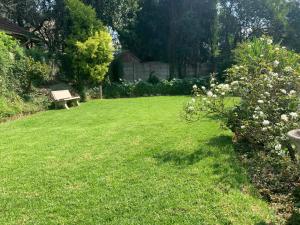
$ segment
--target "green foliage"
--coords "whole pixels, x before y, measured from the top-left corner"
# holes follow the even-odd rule
[[[101,21],[97,19],[95,10],[90,6],[86,5],[79,0],[67,0],[66,5],[68,14],[66,23],[70,24],[66,34],[66,45],[65,54],[63,58],[63,65],[66,76],[68,80],[74,82],[83,100],[85,100],[85,88],[88,83],[101,83],[104,79],[109,69],[109,66],[113,59],[113,52],[114,50],[112,42],[112,38],[106,29],[102,25]]]
[[[187,105],[187,113],[191,115],[196,115],[200,111],[205,111],[221,115],[225,120],[226,125],[234,132],[238,140],[245,140],[253,146],[259,146],[270,153],[274,153],[283,156],[289,154],[294,158],[294,152],[287,136],[287,132],[300,126],[300,120],[298,108],[299,102],[298,94],[300,89],[300,55],[288,50],[284,47],[273,44],[272,39],[264,37],[242,43],[235,51],[235,57],[236,65],[227,70],[227,78],[225,84],[218,84],[215,79],[211,80],[210,91],[202,88],[207,96],[206,98],[200,97],[200,90],[196,86],[194,90],[198,101],[195,99]],[[224,103],[226,94],[237,95],[240,99],[233,108],[226,108]]]
[[[300,12],[300,2],[295,1],[291,1],[289,5],[289,12],[287,16],[288,23],[287,30],[287,36],[284,40],[284,44],[288,46],[289,48],[293,49],[298,52],[300,52],[300,43],[299,39],[300,35],[300,16],[299,18]]]
[[[104,85],[104,96],[107,98],[133,97],[151,96],[162,95],[191,95],[192,93],[191,91],[193,84],[202,85],[207,85],[207,78],[201,79],[174,79],[170,81],[166,80],[162,80],[157,83],[151,83],[139,80],[135,82],[130,82],[124,81],[117,83],[108,83]],[[98,88],[92,88],[88,93],[92,98],[96,98],[98,95],[97,93],[99,92]]]
[[[26,96],[33,93],[33,89],[49,79],[50,70],[48,65],[34,60],[30,57],[27,57],[24,50],[16,40],[9,36],[3,33],[0,33],[0,87],[1,85],[0,94],[0,117],[1,121],[5,117],[12,116],[16,114],[39,111],[47,106],[41,107],[34,103],[34,99],[27,101]]]
[[[89,37],[93,35],[95,31],[99,30],[99,29],[102,25],[100,21],[97,19],[95,10],[90,6],[86,5],[82,2],[79,0],[66,0],[65,5],[66,3],[66,7],[67,15],[65,19],[65,35],[67,39],[67,42],[70,42],[74,44],[78,41],[84,41]]]
[[[124,74],[123,65],[122,60],[118,57],[114,57],[116,58],[112,61],[109,72],[109,80],[112,82],[118,82],[123,78]]]
[[[139,9],[139,0],[108,0],[110,1],[104,0],[84,0],[85,3],[92,5],[95,9],[100,20],[104,22],[106,24],[105,25],[109,26],[118,31],[122,31],[135,22],[135,20],[136,14]]]
[[[155,77],[155,73],[152,72],[152,74],[151,72],[147,81],[148,82],[152,84],[156,84],[160,82],[160,80],[156,75]]]
[[[13,75],[15,79],[19,84],[20,94],[27,94],[31,92],[32,92],[33,85],[38,86],[42,84],[50,79],[50,68],[47,64],[36,61],[34,61],[32,57],[27,57],[23,59],[18,61],[18,62],[13,70]]]
[[[177,77],[182,78],[186,76],[185,67],[189,65],[196,67],[197,63],[207,62],[210,58],[214,58],[217,54],[217,18],[216,1],[190,0],[164,0],[160,1],[152,0],[143,0],[141,3],[141,10],[138,14],[137,21],[134,26],[129,29],[129,33],[121,33],[122,43],[143,60],[159,60],[169,62],[172,77],[175,73]]]
[[[7,88],[12,89],[14,85],[13,81],[11,79],[12,74],[12,70],[16,63],[14,62],[19,59],[24,57],[24,52],[22,48],[20,46],[18,42],[11,37],[7,35],[2,32],[0,32],[0,85],[2,88],[1,87],[0,94],[2,91],[2,95]]]
[[[76,62],[78,62],[79,71],[82,71],[82,73],[87,75],[87,78],[97,83],[102,83],[109,69],[109,66],[113,59],[114,48],[113,47],[111,35],[105,30],[100,30],[83,42],[77,42],[76,45],[77,49],[76,56]]]

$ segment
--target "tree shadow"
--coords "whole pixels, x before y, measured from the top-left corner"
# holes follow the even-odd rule
[[[228,135],[222,135],[210,139],[210,140],[194,151],[192,152],[169,150],[158,153],[153,156],[159,164],[163,164],[168,163],[178,167],[178,169],[183,169],[201,162],[203,160],[208,160],[208,165],[207,165],[212,172],[212,176],[216,183],[222,186],[237,188],[241,189],[247,181],[244,171],[238,160],[235,155],[232,141],[232,137]]]
[[[300,213],[298,212],[294,212],[288,220],[287,219],[286,225],[299,225],[300,223]]]
[[[276,225],[273,223],[269,223],[262,221],[255,224],[256,225]]]

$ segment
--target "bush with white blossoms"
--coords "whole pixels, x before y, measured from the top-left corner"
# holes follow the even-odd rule
[[[240,44],[235,51],[235,59],[236,65],[227,70],[226,82],[219,85],[213,75],[209,87],[194,87],[194,91],[195,95],[194,99],[187,104],[186,113],[189,118],[194,118],[200,115],[204,112],[217,114],[223,118],[226,126],[234,132],[235,136],[238,141],[245,141],[253,146],[262,148],[267,151],[275,153],[279,155],[286,155],[289,153],[294,158],[293,148],[287,137],[287,131],[300,127],[300,118],[298,108],[299,104],[300,70],[300,56],[297,54],[279,45],[275,45],[270,38],[262,37]],[[232,107],[227,107],[225,102],[228,96],[238,97],[237,103]]]

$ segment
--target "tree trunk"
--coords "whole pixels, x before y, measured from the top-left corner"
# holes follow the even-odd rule
[[[99,95],[100,99],[103,99],[103,88],[102,84],[100,84],[99,89]]]
[[[288,143],[287,145],[289,154],[291,158],[294,163],[297,163],[298,159],[297,161],[296,153],[292,146],[290,146],[292,145]]]

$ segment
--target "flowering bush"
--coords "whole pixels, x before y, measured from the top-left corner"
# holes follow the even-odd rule
[[[135,81],[133,82],[129,82],[125,80],[121,80],[117,83],[109,83],[107,82],[104,86],[104,94],[106,98],[134,97],[148,96],[165,95],[169,95],[173,96],[180,95],[191,95],[192,93],[191,91],[193,84],[197,84],[199,86],[203,85],[207,85],[209,77],[202,77],[204,78],[182,79],[173,79],[169,81],[167,80],[159,80],[159,82],[152,83],[140,80]],[[93,98],[98,96],[94,94],[97,88],[92,88],[88,94]]]
[[[284,47],[273,43],[271,39],[263,37],[258,39],[240,44],[235,51],[235,57],[236,65],[227,70],[227,76],[225,84],[218,84],[213,74],[208,91],[205,87],[199,88],[195,85],[193,88],[195,96],[186,106],[186,113],[189,118],[194,118],[200,115],[201,112],[216,113],[224,119],[225,125],[234,132],[238,141],[246,141],[254,146],[259,146],[268,151],[281,155],[289,154],[294,157],[293,149],[287,137],[287,132],[292,129],[299,127],[300,118],[298,110],[299,100],[298,96],[300,76],[300,56]],[[228,96],[234,97],[239,97],[233,107],[227,107],[226,100]]]

